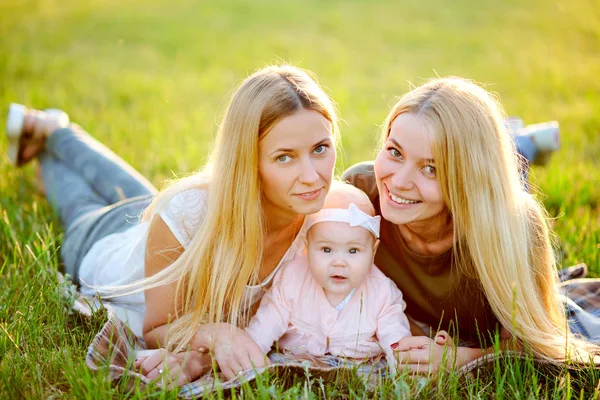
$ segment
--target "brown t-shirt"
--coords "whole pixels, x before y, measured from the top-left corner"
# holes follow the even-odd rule
[[[424,256],[416,254],[409,249],[396,226],[382,218],[381,225],[380,243],[375,259],[375,263],[381,271],[393,280],[402,292],[407,305],[406,312],[412,318],[430,325],[435,331],[439,327],[448,331],[453,336],[461,335],[459,340],[474,342],[482,346],[490,345],[490,334],[500,327],[490,307],[477,280],[460,275],[453,267],[453,254],[452,249],[438,256]],[[372,162],[365,162],[353,166],[344,173],[342,179],[361,189],[368,195],[378,214],[380,214],[380,203]]]

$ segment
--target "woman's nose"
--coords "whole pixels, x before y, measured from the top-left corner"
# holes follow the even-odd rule
[[[319,176],[317,172],[316,168],[312,160],[308,159],[309,160],[304,160],[301,164],[301,168],[300,172],[299,181],[306,184],[313,184],[318,180]]]
[[[405,190],[410,189],[414,186],[414,175],[415,171],[413,167],[409,165],[403,165],[397,169],[394,173],[392,177],[391,182],[394,188],[401,189]]]

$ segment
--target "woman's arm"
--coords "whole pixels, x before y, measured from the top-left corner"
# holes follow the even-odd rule
[[[214,351],[214,357],[226,377],[230,378],[242,370],[263,366],[265,362],[264,356],[257,345],[243,330],[226,323],[201,324],[190,344],[189,360],[184,367],[184,372],[188,379],[195,379],[207,371],[206,367],[210,368],[210,363],[205,362],[208,355],[202,349],[208,349]],[[144,339],[149,348],[159,348],[165,346],[168,329],[168,324],[173,322],[176,316],[176,300],[175,296],[177,281],[170,284],[151,289],[145,291],[145,298],[146,310],[143,327]],[[162,218],[158,215],[152,220],[149,230],[146,247],[145,264],[145,273],[146,277],[152,276],[170,265],[183,253],[184,249]],[[161,364],[156,364],[153,369],[160,369]]]
[[[143,328],[144,340],[149,348],[158,348],[164,346],[168,323],[173,322],[176,314],[176,301],[175,296],[177,281],[173,283],[150,289],[145,291],[145,298],[146,312],[144,318]],[[184,250],[182,246],[160,216],[156,215],[151,222],[146,245],[145,262],[145,276],[150,277],[161,271],[177,260]]]
[[[399,364],[405,365],[410,369],[416,372],[425,373],[434,373],[440,368],[449,369],[453,367],[459,368],[478,358],[488,354],[492,354],[497,350],[494,346],[486,348],[452,347],[452,340],[446,331],[439,331],[433,340],[426,336],[419,336],[407,337],[400,340],[395,350],[395,355]],[[508,331],[502,328],[500,334],[500,340],[498,350],[519,350],[520,346],[519,342],[513,339]]]
[[[422,327],[417,324],[409,315],[406,315],[408,319],[411,333],[414,336],[427,336],[426,332],[422,329]]]

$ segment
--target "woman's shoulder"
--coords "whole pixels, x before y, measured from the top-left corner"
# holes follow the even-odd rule
[[[374,161],[368,161],[356,164],[348,168],[342,175],[341,180],[350,184],[364,191],[375,205],[379,194],[378,193],[374,170]]]
[[[206,189],[196,188],[190,188],[180,191],[172,196],[160,213],[163,214],[167,214],[177,220],[180,220],[188,224],[200,220],[204,213],[207,205],[208,196],[208,192]]]
[[[381,296],[396,296],[400,291],[394,281],[385,275],[377,266],[373,264],[370,272],[367,277],[367,284],[372,292],[376,293]]]
[[[360,179],[374,179],[374,161],[365,161],[353,165],[345,170],[343,174],[341,179],[348,182],[352,183],[353,180]]]
[[[208,190],[200,188],[187,188],[173,195],[159,212],[160,216],[183,246],[185,247],[197,231],[204,218],[206,212],[208,196]]]
[[[205,188],[198,188],[195,187],[182,190],[172,196],[168,202],[166,207],[187,208],[193,208],[204,207],[207,201],[208,197],[208,190]]]

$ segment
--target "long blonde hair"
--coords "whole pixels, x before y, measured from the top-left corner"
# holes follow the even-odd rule
[[[307,72],[293,66],[270,66],[256,72],[245,80],[232,97],[219,129],[214,149],[204,170],[189,177],[180,179],[157,197],[145,212],[143,219],[150,219],[176,194],[191,188],[206,189],[209,195],[203,222],[182,255],[168,267],[143,282],[144,290],[176,281],[177,319],[170,324],[167,347],[179,351],[187,345],[202,322],[228,322],[242,325],[247,318],[243,303],[245,286],[250,282],[256,281],[263,256],[265,224],[262,205],[262,191],[258,168],[259,161],[258,142],[281,119],[303,109],[317,111],[333,124],[333,136],[337,137],[337,119],[331,100]]]
[[[504,113],[501,105],[490,93],[470,81],[453,77],[433,80],[413,90],[400,99],[386,119],[383,134],[385,140],[389,135],[391,125],[397,116],[404,113],[411,113],[422,118],[428,127],[438,180],[444,201],[451,215],[453,226],[453,247],[455,266],[459,275],[477,278],[496,317],[503,326],[541,357],[554,360],[564,360],[570,357],[586,361],[591,345],[573,338],[569,331],[564,309],[557,295],[557,270],[545,209],[524,188],[519,168],[519,159],[513,142],[504,125]]]

